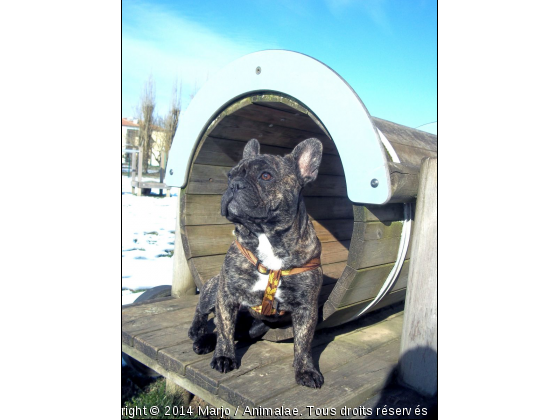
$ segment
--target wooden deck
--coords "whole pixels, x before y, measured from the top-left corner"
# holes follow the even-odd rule
[[[325,385],[319,390],[302,387],[295,383],[293,367],[293,339],[282,342],[259,341],[254,343],[237,343],[236,353],[240,368],[226,374],[219,373],[209,367],[212,354],[198,355],[192,351],[192,341],[188,338],[187,333],[199,296],[189,296],[181,299],[165,298],[134,305],[122,306],[122,347],[123,351],[216,407],[229,408],[231,418],[271,417],[260,411],[255,416],[243,415],[245,408],[298,408],[298,417],[307,418],[319,417],[306,408],[311,405],[317,408],[335,408],[338,416],[342,407],[360,407],[382,390],[398,359],[403,319],[403,304],[395,305],[338,327],[317,331],[313,343],[313,354],[325,379]]]

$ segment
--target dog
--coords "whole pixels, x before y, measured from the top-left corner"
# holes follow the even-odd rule
[[[260,143],[255,138],[246,143],[241,161],[228,172],[228,187],[221,199],[221,214],[234,223],[236,239],[230,246],[220,273],[208,281],[201,289],[201,294],[188,335],[193,341],[193,350],[199,355],[215,350],[210,366],[220,372],[225,373],[238,368],[234,342],[236,321],[240,310],[250,313],[252,323],[246,336],[251,339],[261,337],[272,326],[285,324],[290,318],[294,332],[294,361],[295,379],[298,384],[313,388],[320,388],[325,380],[312,360],[311,345],[318,317],[318,296],[322,285],[323,275],[320,263],[321,245],[306,211],[302,191],[305,186],[316,179],[322,156],[322,143],[315,137],[300,142],[289,155],[282,157],[260,153]],[[208,314],[215,312],[216,333],[209,333],[207,327]]]

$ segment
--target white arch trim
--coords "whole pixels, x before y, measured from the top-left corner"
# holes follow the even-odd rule
[[[165,181],[168,186],[183,187],[187,184],[188,169],[197,146],[208,126],[221,111],[237,99],[257,92],[272,91],[291,96],[303,104],[314,113],[328,131],[335,143],[343,164],[349,199],[357,203],[384,204],[390,199],[390,181],[386,158],[378,133],[365,106],[350,86],[335,72],[324,64],[308,56],[295,52],[280,50],[266,50],[247,55],[229,64],[203,86],[194,98],[188,108],[182,113],[174,141],[170,152]],[[375,189],[371,185],[372,178],[379,182]],[[260,66],[260,74],[255,70]]]

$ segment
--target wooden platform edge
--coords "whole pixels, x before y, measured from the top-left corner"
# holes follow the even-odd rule
[[[244,417],[242,409],[231,405],[216,395],[195,384],[185,377],[169,371],[164,368],[158,363],[136,349],[126,344],[122,343],[122,351],[131,357],[137,360],[160,374],[167,379],[171,380],[176,384],[202,399],[215,407],[219,408],[223,407],[229,409],[231,413],[229,417],[237,419],[256,418],[246,415]],[[235,414],[237,409],[237,416]]]

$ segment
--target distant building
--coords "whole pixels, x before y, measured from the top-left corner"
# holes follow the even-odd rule
[[[139,146],[138,140],[139,136],[139,128],[138,119],[126,118],[122,118],[122,149],[124,149],[128,146]]]
[[[121,144],[122,150],[122,162],[125,163],[130,159],[130,154],[125,154],[123,150],[133,148],[138,149],[140,142],[139,138],[140,128],[138,119],[128,118],[122,118],[122,140]],[[159,159],[160,152],[163,143],[165,132],[161,127],[153,126],[152,138],[155,142],[150,159],[150,165],[158,166],[158,162],[155,158]]]

